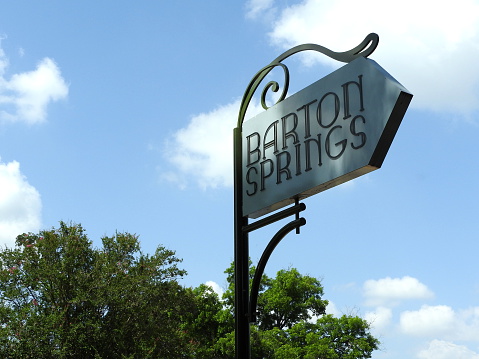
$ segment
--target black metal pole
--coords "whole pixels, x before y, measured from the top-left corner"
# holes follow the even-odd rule
[[[235,237],[234,241],[235,297],[235,355],[236,359],[250,359],[250,322],[248,313],[249,307],[249,252],[248,233],[242,229],[248,225],[248,218],[243,216],[242,205],[242,137],[240,128],[235,128],[233,133],[234,141],[234,233]]]

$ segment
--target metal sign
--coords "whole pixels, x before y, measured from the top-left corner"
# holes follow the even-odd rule
[[[242,141],[243,185],[243,215],[256,218],[292,203],[296,200],[305,198],[380,168],[412,97],[411,93],[407,90],[375,62],[364,57],[360,57],[348,64],[244,123]]]

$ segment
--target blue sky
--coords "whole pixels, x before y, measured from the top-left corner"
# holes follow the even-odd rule
[[[183,284],[191,286],[213,281],[218,288],[226,286],[224,272],[233,259],[232,133],[241,97],[254,74],[285,50],[297,44],[313,42],[341,52],[356,46],[370,32],[379,33],[380,44],[371,57],[415,95],[381,169],[305,200],[307,222],[299,236],[290,233],[275,250],[265,271],[270,275],[288,266],[322,279],[331,314],[359,314],[372,322],[374,334],[382,340],[382,350],[372,354],[375,359],[417,358],[422,359],[479,359],[479,279],[477,266],[479,194],[479,159],[476,155],[479,135],[479,1],[463,0],[441,5],[434,1],[403,0],[394,10],[387,1],[283,1],[254,0],[245,2],[207,1],[111,3],[51,1],[1,4],[0,19],[0,243],[11,246],[17,233],[55,227],[60,220],[81,223],[98,246],[102,235],[111,235],[117,230],[139,234],[144,251],[152,251],[160,244],[175,250],[189,273]],[[291,76],[291,94],[342,66],[328,59],[307,54],[288,60]],[[267,228],[251,235],[251,257],[256,262],[276,228]]]

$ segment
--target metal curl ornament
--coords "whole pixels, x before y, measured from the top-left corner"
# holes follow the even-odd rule
[[[283,68],[285,78],[285,82],[280,96],[278,100],[274,104],[274,105],[284,100],[286,97],[289,87],[289,71],[287,66],[281,63],[271,64],[266,67],[270,67],[268,72],[272,70],[274,67],[279,66]],[[270,89],[274,92],[278,92],[280,87],[277,81],[270,81],[265,87],[262,92],[261,97],[261,103],[262,107],[266,110],[269,108],[266,104],[266,97],[267,93]],[[268,68],[264,68],[263,71]],[[260,71],[258,74],[262,73]]]
[[[379,36],[375,33],[369,33],[361,43],[352,49],[344,52],[336,52],[320,45],[310,43],[296,46],[285,52],[272,61],[270,64],[262,68],[252,79],[247,87],[242,100],[238,117],[237,127],[241,129],[245,117],[246,111],[254,94],[263,80],[275,67],[280,66],[283,68],[285,76],[285,84],[280,97],[275,104],[279,103],[285,99],[289,88],[289,69],[281,62],[294,54],[309,50],[321,53],[333,59],[341,62],[348,63],[359,57],[367,57],[373,53],[377,47],[379,42]],[[279,84],[275,81],[270,81],[262,91],[261,100],[262,107],[266,110],[268,109],[265,99],[267,91],[270,89],[274,92],[279,91]]]

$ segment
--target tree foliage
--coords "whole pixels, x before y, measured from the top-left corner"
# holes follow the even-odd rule
[[[305,275],[300,274],[296,268],[278,271],[274,279],[264,275],[261,281],[257,312],[257,323],[251,327],[251,350],[253,358],[274,359],[285,359],[298,358],[311,359],[315,358],[328,359],[361,359],[370,358],[373,351],[378,349],[379,341],[370,334],[370,326],[364,319],[349,315],[344,315],[339,318],[324,314],[329,301],[323,299],[323,287],[318,279]],[[224,295],[224,301],[231,314],[233,313],[234,297],[234,269],[233,264],[225,271],[229,285]],[[232,333],[226,342],[224,338],[218,341],[223,344],[221,348],[222,357],[234,358],[234,333]],[[250,281],[254,275],[255,268],[250,266]]]
[[[152,256],[140,253],[138,238],[132,234],[118,233],[112,237],[103,237],[103,249],[94,249],[81,226],[60,223],[60,228],[33,234],[25,234],[17,237],[15,248],[1,250],[0,258],[0,358],[180,358],[184,347],[184,339],[178,329],[183,321],[180,315],[191,303],[186,292],[175,280],[186,274],[176,266],[180,260],[171,251],[159,246]]]
[[[94,248],[81,225],[60,223],[60,228],[17,236],[15,248],[0,249],[0,357],[8,359],[67,358],[77,359],[220,358],[234,358],[234,271],[232,266],[226,270],[228,287],[222,299],[207,285],[186,289],[177,282],[187,273],[178,267],[181,260],[176,257],[174,251],[159,246],[153,255],[142,254],[137,236],[126,233],[116,233],[113,237],[102,237],[102,248]],[[345,316],[338,318],[324,314],[328,302],[323,299],[323,287],[318,279],[300,274],[296,269],[280,270],[273,279],[265,275],[262,279],[258,301],[258,322],[251,326],[252,358],[270,359],[311,358],[334,359],[368,359],[380,343],[369,333],[369,324],[359,317]],[[252,265],[250,275],[255,274]]]

